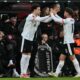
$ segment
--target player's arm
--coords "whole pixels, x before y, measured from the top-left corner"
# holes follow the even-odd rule
[[[43,22],[48,22],[52,19],[51,18],[50,16],[39,17],[39,16],[35,18],[36,21]]]
[[[58,15],[56,16],[52,13],[51,12],[51,16],[54,21],[62,24],[67,23],[67,20],[60,17]]]
[[[30,16],[26,19],[32,21],[37,21],[42,22],[49,18],[50,16],[41,17],[37,16],[38,17],[32,16]]]
[[[63,19],[61,18],[56,17],[52,12],[51,15],[51,16],[54,21],[59,23],[63,24]]]
[[[59,15],[55,14],[56,17],[60,19],[62,19]]]
[[[46,23],[51,21],[52,19],[51,15],[50,17],[45,20],[41,21],[45,23]]]

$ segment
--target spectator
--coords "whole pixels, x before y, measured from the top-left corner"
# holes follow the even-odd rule
[[[41,42],[42,43],[39,43],[37,52],[35,62],[35,66],[34,70],[36,74],[42,77],[47,77],[48,76],[48,72],[49,74],[52,70],[53,72],[53,65],[52,56],[52,52],[51,48],[48,44],[48,39],[49,39],[47,34],[45,33],[41,35],[41,39],[42,37]],[[39,62],[38,63],[38,61],[39,61]]]
[[[53,36],[54,34],[55,36],[55,30],[53,26],[54,24],[55,23],[51,20],[50,22],[46,23],[41,22],[40,25],[41,30],[42,34],[44,33],[48,34],[49,37]],[[50,8],[48,7],[44,7],[42,10],[41,16],[45,16],[49,15]]]
[[[75,25],[75,34],[79,33],[80,31],[80,25],[79,14],[79,10],[76,6],[76,8],[74,8],[74,13]]]
[[[0,33],[0,77],[1,77],[5,76],[3,75],[7,73],[5,72],[9,72],[7,71],[9,70],[7,65],[8,65],[9,60],[7,54],[5,43],[4,34],[1,30]]]
[[[17,43],[16,40],[18,32],[15,26],[16,26],[16,24],[17,20],[16,22],[17,18],[16,16],[12,16],[9,18],[2,18],[2,22],[1,27],[2,25],[2,31],[5,33],[6,39],[7,52],[9,56],[8,55],[9,59],[9,62],[8,67],[14,66],[15,68],[15,63],[16,49],[17,51],[16,47]],[[17,74],[15,75],[19,76],[17,72],[16,73],[16,69],[13,69],[13,71]]]

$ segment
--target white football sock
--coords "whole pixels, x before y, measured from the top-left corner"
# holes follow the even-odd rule
[[[80,74],[80,68],[79,63],[77,59],[75,59],[72,61],[77,73]]]
[[[27,61],[24,63],[26,63],[25,65],[26,73],[28,70],[29,63],[31,56],[32,55],[27,55]]]
[[[23,54],[22,55],[20,64],[21,68],[21,74],[26,74],[25,65],[26,63],[24,62],[27,62],[27,55]]]
[[[64,61],[62,61],[60,60],[58,65],[56,69],[56,72],[54,72],[58,75],[57,76],[60,74],[61,70],[64,65]]]

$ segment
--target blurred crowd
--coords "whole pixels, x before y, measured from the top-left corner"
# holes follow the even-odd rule
[[[18,77],[20,73],[20,63],[21,55],[20,51],[21,41],[21,34],[25,21],[26,15],[20,22],[18,17],[17,14],[0,14],[0,77],[12,77],[10,76]],[[35,65],[34,63],[35,57],[37,50],[38,44],[39,44],[41,40],[41,36],[44,34],[46,34],[47,35],[47,42],[50,47],[51,47],[53,55],[53,58],[54,72],[58,63],[58,59],[61,52],[60,51],[60,47],[63,42],[63,29],[62,25],[58,24],[53,21],[49,21],[51,22],[45,23],[41,22],[39,27],[35,35],[33,47],[33,49],[32,53],[33,53],[31,58],[29,67],[31,74],[32,77],[34,74],[34,65]],[[74,37],[76,45],[74,48],[74,51],[80,63],[80,25],[79,10],[76,6],[74,9],[75,26],[75,30]],[[49,7],[45,7],[42,9],[41,16],[44,16],[49,15],[50,8]],[[71,74],[74,75],[75,73],[74,68],[73,70],[70,66],[69,69],[67,68],[66,72],[65,72],[65,68],[63,68],[63,73],[64,73],[67,75]],[[72,65],[69,60],[66,61],[68,62],[65,66],[66,68],[68,63],[69,64]],[[68,73],[68,71],[71,71],[72,69],[72,72]],[[44,37],[44,41],[46,38],[46,37]],[[61,16],[63,15],[61,14],[60,14]]]

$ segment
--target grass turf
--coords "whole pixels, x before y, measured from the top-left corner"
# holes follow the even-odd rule
[[[80,78],[67,77],[56,78],[54,77],[52,78],[27,78],[29,79],[21,78],[0,78],[0,80],[80,80]]]

